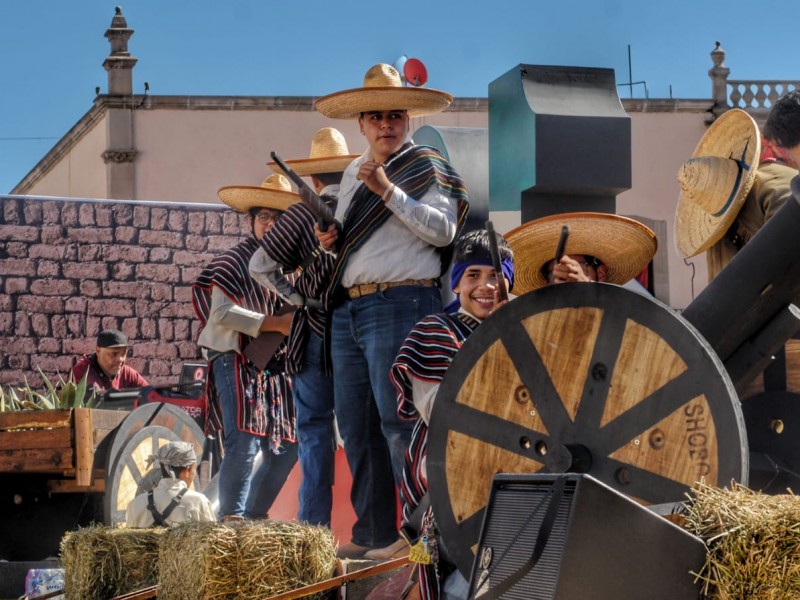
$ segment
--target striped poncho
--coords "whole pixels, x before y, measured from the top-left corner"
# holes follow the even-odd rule
[[[427,451],[428,428],[415,407],[412,389],[412,377],[438,386],[459,349],[480,323],[470,315],[460,311],[454,315],[440,313],[423,318],[412,330],[403,344],[391,369],[390,377],[398,393],[398,414],[405,419],[417,419],[406,456],[401,492],[403,518],[404,524],[408,522],[428,490],[427,479],[424,468]],[[424,565],[418,565],[421,596],[422,600],[436,600],[441,596],[440,581],[436,574],[438,564]],[[412,527],[430,538],[436,537],[436,527],[432,509],[428,508],[424,514],[421,523],[411,523]]]
[[[274,374],[256,369],[239,351],[236,355],[236,391],[238,402],[238,426],[240,430],[262,436],[268,435],[272,438],[275,449],[279,448],[281,440],[295,441],[296,436],[294,408],[289,380],[283,373]],[[215,257],[201,273],[192,286],[193,308],[203,328],[209,319],[212,288],[216,287],[237,305],[254,312],[271,315],[281,307],[279,298],[256,282],[250,275],[248,269],[249,261],[258,246],[258,241],[252,236],[237,245]],[[213,377],[209,377],[208,385],[209,411],[208,431],[217,431],[222,429],[221,413]],[[240,333],[240,350],[244,350],[252,338]]]
[[[455,200],[457,208],[457,232],[464,223],[469,209],[466,187],[462,179],[445,158],[435,148],[407,143],[384,163],[384,171],[389,180],[411,197],[420,199],[431,186],[436,185],[441,193]],[[361,247],[370,236],[394,214],[386,206],[382,198],[370,190],[365,184],[357,190],[348,209],[343,225],[343,239],[338,251],[326,296],[327,303],[336,303],[339,286],[350,256]],[[442,275],[446,272],[452,256],[452,244],[439,250],[442,254]]]
[[[294,289],[307,298],[319,299],[326,288],[334,262],[333,256],[322,251],[313,229],[316,220],[310,209],[303,203],[291,205],[261,240],[260,244],[269,257],[282,265],[285,271],[293,271],[302,268],[294,283]],[[287,354],[287,372],[293,374],[300,370],[309,333],[309,329],[322,338],[325,333],[326,312],[315,308],[300,307],[295,314],[290,333]]]

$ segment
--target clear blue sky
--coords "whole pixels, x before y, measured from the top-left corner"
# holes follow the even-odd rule
[[[800,1],[616,0],[410,0],[403,2],[366,2],[362,0],[129,0],[0,0],[0,193],[9,192],[90,107],[98,85],[105,93],[107,76],[101,64],[111,48],[103,36],[119,3],[133,33],[129,50],[139,60],[134,71],[134,92],[141,93],[147,80],[151,94],[190,95],[320,95],[360,85],[365,70],[377,62],[394,62],[402,55],[421,59],[428,68],[430,86],[459,96],[488,96],[488,83],[520,63],[614,68],[618,84],[629,81],[628,49],[631,45],[633,81],[646,81],[650,98],[674,98],[710,98],[711,86],[707,73],[715,40],[721,40],[732,79],[800,79],[798,31]],[[633,91],[636,98],[645,96],[641,84]]]

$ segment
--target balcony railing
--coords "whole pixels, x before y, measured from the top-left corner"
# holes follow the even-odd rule
[[[791,90],[800,89],[800,80],[731,80],[727,78],[731,70],[724,65],[726,54],[721,47],[720,42],[716,42],[716,47],[711,53],[713,66],[709,71],[709,75],[712,80],[712,92],[714,103],[713,111],[716,117],[731,108],[739,108],[745,110],[757,119],[766,117],[770,109],[779,97]]]

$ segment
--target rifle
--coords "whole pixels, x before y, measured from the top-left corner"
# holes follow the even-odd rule
[[[497,240],[492,221],[486,221],[486,229],[488,233],[491,256],[496,278],[500,301],[508,301],[508,292],[506,288],[504,275],[502,269],[501,262]]]
[[[286,175],[298,188],[298,193],[303,201],[317,218],[319,228],[323,231],[327,231],[328,225],[336,223],[333,213],[328,206],[302,178],[295,173],[273,150],[270,154],[273,160]]]
[[[555,265],[559,262],[564,255],[566,250],[566,246],[570,231],[568,225],[563,225],[557,246],[555,258]],[[551,283],[550,281],[547,283]]]

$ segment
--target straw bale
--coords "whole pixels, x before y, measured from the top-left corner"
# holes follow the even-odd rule
[[[687,508],[687,529],[705,541],[708,547],[707,560],[699,576],[703,582],[703,591],[707,596],[723,600],[800,598],[800,498],[792,494],[766,495],[734,483],[730,490],[713,487],[700,483],[693,489]]]
[[[114,528],[96,525],[69,532],[62,538],[60,550],[65,580],[65,593],[67,600],[105,599],[157,583],[158,579],[157,561],[159,540],[165,529],[159,528],[139,529]]]
[[[225,600],[237,598],[262,598],[331,578],[336,564],[334,541],[330,530],[291,522],[269,521],[237,523],[190,523],[172,528],[164,535],[160,546],[159,565],[161,588],[158,598],[168,600]]]
[[[202,600],[212,598],[222,600],[237,598],[237,560],[235,527],[229,524],[192,522],[171,527],[163,537],[159,550],[159,570],[161,587],[159,597],[168,600]]]

